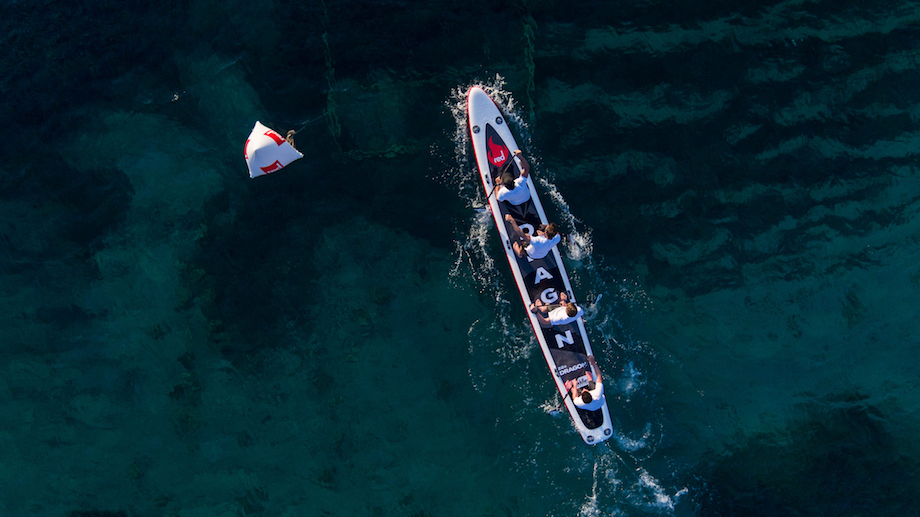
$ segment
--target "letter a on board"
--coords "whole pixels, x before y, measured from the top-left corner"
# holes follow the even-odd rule
[[[544,279],[550,279],[554,277],[542,266],[537,268],[536,273],[535,284],[539,284],[540,281]]]

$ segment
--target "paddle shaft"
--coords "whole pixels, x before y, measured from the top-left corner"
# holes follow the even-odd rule
[[[534,306],[537,308],[542,308],[553,309],[558,308],[564,306],[562,303],[555,303],[551,304],[546,304],[538,306]]]

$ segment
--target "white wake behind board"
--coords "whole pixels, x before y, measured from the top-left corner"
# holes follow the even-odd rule
[[[595,444],[605,441],[614,434],[606,397],[601,407],[591,411],[577,408],[563,384],[568,380],[575,380],[581,386],[587,382],[587,373],[592,369],[586,357],[593,355],[582,316],[571,324],[542,328],[529,307],[533,301],[539,299],[548,304],[557,303],[560,293],[566,292],[570,300],[577,303],[557,245],[544,259],[518,258],[513,251],[504,215],[511,214],[522,230],[532,234],[539,225],[548,222],[531,176],[526,180],[531,199],[524,204],[516,206],[498,201],[492,193],[494,182],[501,168],[518,147],[503,115],[497,105],[481,87],[475,86],[468,91],[468,116],[471,137],[477,164],[488,201],[503,247],[530,322],[556,386],[575,427],[586,443]],[[511,170],[519,177],[519,167],[513,166]],[[610,377],[603,376],[604,383],[610,386]]]
[[[251,178],[273,173],[296,160],[302,158],[302,154],[298,151],[278,133],[257,121],[244,146],[244,158],[247,164]]]

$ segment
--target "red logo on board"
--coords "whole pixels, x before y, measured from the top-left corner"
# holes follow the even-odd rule
[[[488,156],[494,165],[499,166],[503,164],[507,159],[506,147],[504,145],[495,143],[494,139],[490,138],[488,142]]]
[[[248,150],[248,145],[250,141],[251,140],[247,139],[245,144],[244,145],[244,159],[248,159],[247,148]]]

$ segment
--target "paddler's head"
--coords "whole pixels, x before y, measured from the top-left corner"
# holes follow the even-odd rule
[[[546,226],[545,231],[546,237],[550,239],[554,238],[558,233],[558,229],[555,223],[550,223]]]
[[[570,317],[574,317],[577,315],[578,311],[577,307],[574,303],[570,302],[566,305],[566,314]]]
[[[583,402],[583,403],[587,404],[592,402],[593,398],[589,390],[587,389],[583,389],[581,393],[581,398]]]
[[[514,175],[510,171],[506,171],[501,175],[502,181],[502,185],[508,190],[513,190],[515,187],[514,183],[515,179]]]

